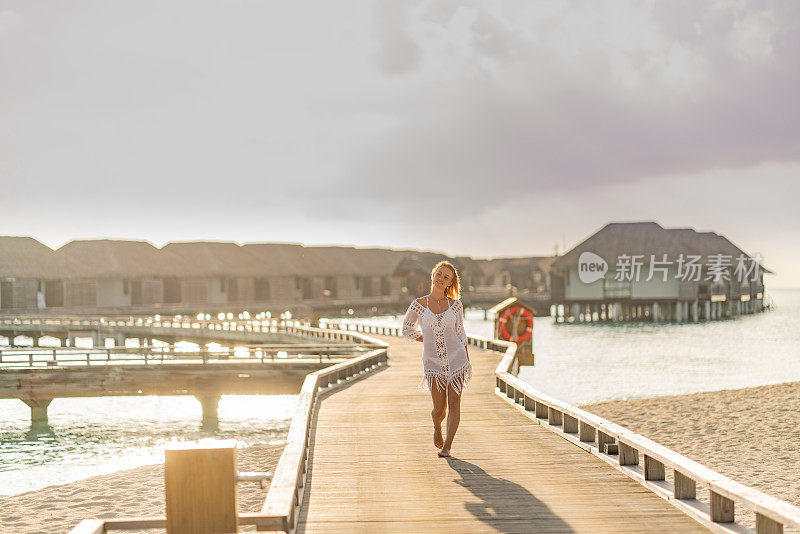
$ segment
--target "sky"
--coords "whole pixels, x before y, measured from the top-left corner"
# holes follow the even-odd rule
[[[73,239],[106,237],[148,240],[156,245],[179,240],[279,241],[422,249],[478,257],[545,255],[568,250],[609,222],[654,220],[666,227],[687,227],[723,234],[777,273],[767,284],[800,287],[800,66],[800,1],[704,1],[405,1],[290,2],[243,0],[40,2],[0,0],[0,235],[30,235],[55,248]]]

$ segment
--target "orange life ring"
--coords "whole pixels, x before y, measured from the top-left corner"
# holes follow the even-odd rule
[[[511,307],[504,311],[498,321],[500,328],[499,328],[501,336],[506,340],[518,343],[524,342],[531,338],[533,333],[533,314],[528,310],[522,307]],[[526,329],[520,334],[516,328],[514,328],[516,336],[512,335],[507,328],[507,321],[517,314],[520,318],[524,318],[526,322]]]

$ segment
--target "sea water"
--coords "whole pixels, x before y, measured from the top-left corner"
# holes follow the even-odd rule
[[[770,291],[777,308],[773,311],[712,322],[677,324],[555,324],[550,317],[536,318],[534,328],[535,366],[521,368],[520,377],[551,396],[576,404],[612,399],[629,399],[754,386],[800,380],[800,289]],[[29,408],[19,400],[0,400],[0,495],[11,495],[136,466],[163,462],[164,448],[175,441],[189,441],[207,437],[237,439],[242,446],[258,443],[282,444],[298,398],[294,395],[223,396],[219,406],[219,429],[211,433],[200,429],[201,406],[193,396],[56,398],[48,408],[50,428],[31,430]],[[486,321],[481,310],[466,310],[465,325],[468,332],[489,337],[493,330],[491,317]],[[364,321],[379,324],[399,325],[402,317],[374,317]]]
[[[31,429],[29,408],[19,400],[0,400],[0,495],[13,495],[56,484],[62,484],[93,476],[149,464],[163,463],[165,448],[172,443],[207,438],[236,439],[239,447],[258,443],[283,444],[297,400],[297,395],[226,395],[221,398],[218,411],[219,427],[215,431],[201,430],[202,409],[199,402],[192,396],[167,396],[58,398],[53,400],[48,409],[49,427]]]
[[[678,324],[664,323],[598,323],[556,324],[551,317],[535,317],[533,343],[536,365],[522,367],[518,376],[544,393],[570,403],[581,404],[614,399],[631,399],[748,387],[800,380],[800,289],[776,289],[769,292],[776,306],[776,310],[717,321]],[[482,310],[466,310],[464,327],[470,333],[492,338],[494,320],[485,318]],[[369,318],[372,323],[399,326],[402,317]]]

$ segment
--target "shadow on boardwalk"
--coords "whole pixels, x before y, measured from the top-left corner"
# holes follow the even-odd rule
[[[531,493],[521,485],[502,478],[493,477],[475,464],[452,457],[447,457],[448,464],[461,478],[453,481],[468,490],[482,501],[478,503],[472,502],[465,503],[465,508],[477,519],[499,532],[514,533],[525,531],[530,532],[550,532],[565,533],[574,532],[572,528]]]

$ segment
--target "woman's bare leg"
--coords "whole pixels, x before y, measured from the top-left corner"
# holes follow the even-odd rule
[[[440,388],[434,382],[431,388],[431,394],[433,402],[433,409],[431,413],[434,429],[434,444],[437,448],[441,449],[443,445],[443,440],[441,428],[441,424],[445,416],[447,391]]]
[[[447,408],[448,406],[446,429],[447,435],[445,439],[444,444],[439,454],[441,456],[449,456],[451,446],[460,422],[460,405],[461,397],[449,384],[447,392]]]

